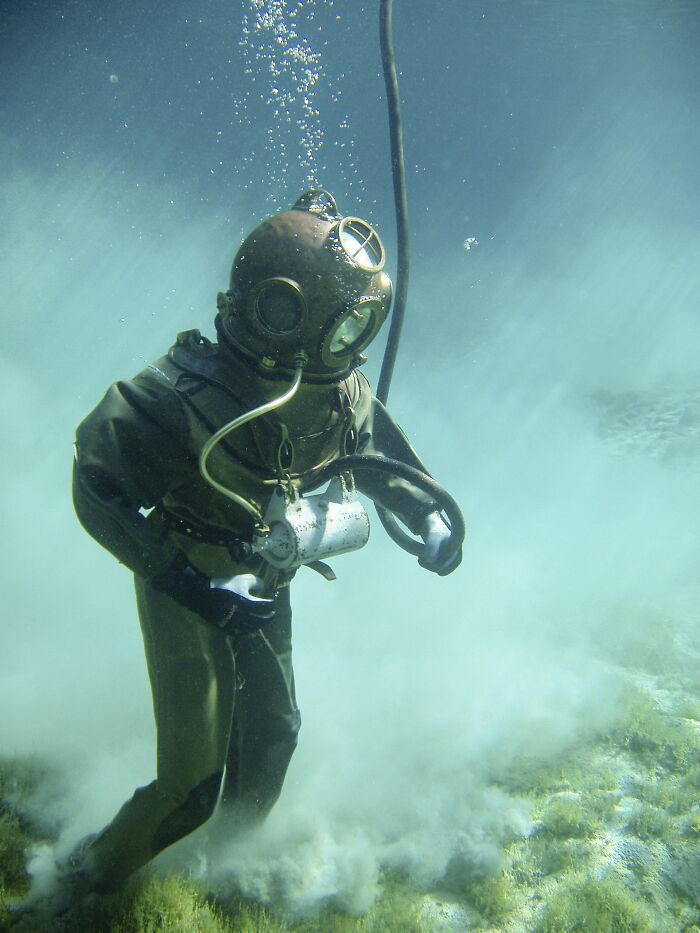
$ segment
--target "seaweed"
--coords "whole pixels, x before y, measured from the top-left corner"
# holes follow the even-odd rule
[[[575,877],[566,885],[556,892],[547,905],[536,927],[536,933],[571,933],[582,930],[592,933],[653,933],[655,928],[650,914],[644,905],[640,904],[621,881],[611,877],[599,879],[591,875]]]

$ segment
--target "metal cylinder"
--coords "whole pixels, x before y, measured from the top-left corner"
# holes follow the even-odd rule
[[[252,549],[276,569],[289,569],[361,548],[368,542],[370,528],[368,516],[361,502],[347,492],[337,477],[325,493],[287,502],[281,487],[277,488],[266,517],[269,532],[255,536]]]

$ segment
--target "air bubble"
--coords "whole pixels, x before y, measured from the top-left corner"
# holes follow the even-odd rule
[[[332,6],[331,0],[245,0],[239,42],[244,72],[259,91],[259,98],[269,109],[269,124],[265,133],[265,167],[270,201],[274,192],[290,182],[295,163],[301,170],[305,184],[310,187],[321,187],[319,176],[327,167],[319,162],[319,153],[325,142],[325,133],[317,93],[321,86],[328,92],[332,105],[342,104],[339,82],[345,80],[345,74],[327,74],[320,49],[329,45],[320,28],[313,25],[319,5]],[[337,127],[345,133],[348,153],[343,160],[342,172],[357,174],[354,151],[355,138],[348,134],[348,121],[344,117]],[[251,96],[247,89],[234,104],[234,112],[241,121],[244,109],[243,100]]]

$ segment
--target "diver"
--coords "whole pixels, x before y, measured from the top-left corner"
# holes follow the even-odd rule
[[[353,500],[355,486],[423,539],[422,566],[441,575],[454,571],[461,558],[435,496],[399,474],[346,467],[372,457],[405,464],[410,475],[428,475],[416,453],[373,393],[359,368],[389,311],[393,285],[384,270],[385,249],[375,230],[366,221],[341,215],[330,193],[312,188],[289,209],[265,220],[246,238],[233,261],[229,290],[217,296],[216,343],[193,330],[180,334],[168,353],[130,380],[116,383],[77,430],[73,493],[76,512],[84,528],[134,574],[137,604],[151,685],[157,733],[157,778],[136,791],[102,832],[86,840],[66,863],[63,884],[86,891],[113,892],[154,856],[208,820],[217,806],[231,817],[230,824],[243,829],[263,819],[278,799],[301,725],[292,669],[290,583],[302,560],[281,559],[270,564],[268,504],[275,490],[293,505],[337,468],[345,502]],[[330,577],[316,544],[307,564]],[[342,547],[330,545],[322,556],[342,552]]]

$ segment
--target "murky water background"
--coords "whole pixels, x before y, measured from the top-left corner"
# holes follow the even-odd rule
[[[300,911],[334,894],[353,909],[366,909],[377,894],[380,865],[403,869],[421,887],[438,880],[457,849],[475,864],[497,865],[496,824],[527,832],[528,807],[488,787],[524,751],[551,755],[609,723],[618,696],[603,632],[632,649],[650,612],[691,633],[697,623],[700,295],[698,200],[700,6],[691,2],[400,2],[393,14],[403,102],[413,255],[409,311],[389,405],[438,479],[459,499],[471,527],[463,567],[449,579],[435,580],[389,543],[376,521],[368,550],[336,560],[337,584],[302,573],[295,587],[297,679],[305,727],[283,798],[254,848],[209,856],[201,838],[172,858],[218,878],[222,865],[261,898],[280,896]],[[68,490],[73,429],[115,378],[131,376],[189,326],[211,335],[215,301],[241,238],[260,218],[291,203],[311,180],[330,188],[344,211],[369,218],[394,254],[393,209],[375,3],[278,2],[105,4],[89,1],[1,6],[0,29],[2,363],[3,619],[0,654],[0,746],[4,755],[38,752],[57,762],[68,777],[46,806],[61,824],[63,845],[107,820],[136,785],[152,779],[153,742],[147,681],[128,574],[86,537],[73,517]],[[382,353],[377,345],[367,371],[376,378]]]

